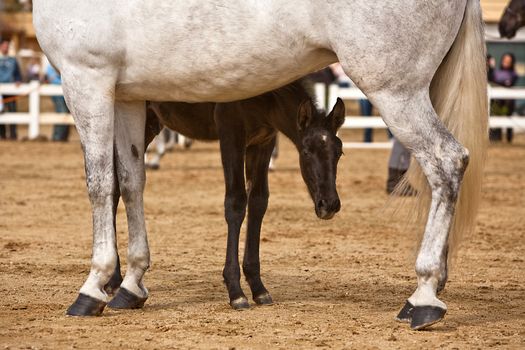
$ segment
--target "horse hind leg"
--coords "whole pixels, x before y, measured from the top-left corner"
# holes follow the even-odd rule
[[[124,279],[116,295],[109,303],[109,307],[119,309],[128,309],[141,308],[148,297],[148,291],[143,284],[143,277],[150,264],[150,257],[144,217],[143,194],[145,183],[145,172],[143,156],[144,152],[145,112],[144,102],[124,103],[118,101],[115,105],[115,125],[116,167],[119,185],[126,211],[128,222],[129,239],[128,248],[127,269]]]
[[[398,96],[391,94],[377,94],[373,96],[374,103],[379,109],[386,123],[395,136],[410,150],[420,165],[428,181],[432,192],[428,217],[416,262],[416,272],[418,279],[418,286],[397,317],[401,321],[410,321],[412,329],[422,329],[442,319],[447,311],[446,305],[437,298],[437,292],[446,283],[447,265],[448,235],[451,227],[462,178],[468,162],[468,152],[443,125],[433,108],[427,91],[423,90],[410,95]]]

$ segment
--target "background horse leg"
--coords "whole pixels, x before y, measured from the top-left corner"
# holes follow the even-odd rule
[[[146,167],[150,169],[157,170],[160,168],[160,161],[166,151],[164,135],[162,131],[160,134],[156,136],[148,147],[148,152],[145,153],[145,163]]]
[[[236,310],[240,310],[249,308],[249,304],[247,299],[240,286],[240,271],[238,255],[239,237],[241,226],[245,216],[247,200],[245,185],[244,170],[245,142],[244,127],[243,123],[232,116],[232,112],[224,105],[217,105],[215,112],[215,119],[220,140],[220,146],[225,182],[225,217],[228,227],[228,233],[226,259],[223,275],[228,292],[231,306]]]
[[[248,222],[246,242],[243,263],[243,271],[252,293],[253,299],[257,304],[264,305],[269,305],[273,303],[272,297],[262,283],[260,275],[260,259],[259,255],[260,233],[263,218],[267,209],[269,196],[268,179],[268,173],[270,160],[276,143],[276,136],[270,142],[260,145],[249,146],[246,151],[246,167],[247,181],[248,203]]]
[[[149,295],[142,282],[143,276],[150,263],[150,257],[144,215],[143,194],[145,183],[145,173],[143,157],[145,145],[144,141],[146,118],[144,102],[116,102],[115,107],[115,141],[116,149],[115,156],[119,187],[126,208],[129,236],[127,266],[125,277],[118,292],[108,305],[112,308],[141,308]]]
[[[401,321],[410,321],[413,329],[424,328],[442,319],[448,307],[436,296],[438,285],[443,285],[446,278],[446,254],[448,237],[452,222],[461,182],[469,159],[468,152],[445,127],[434,110],[427,90],[404,96],[392,95],[374,96],[373,102],[379,108],[386,123],[395,136],[411,151],[426,176],[432,192],[432,197],[424,234],[416,262],[416,271],[418,278],[418,286],[397,318]]]
[[[83,70],[69,69],[62,72],[65,97],[71,109],[80,137],[84,153],[87,185],[90,201],[92,206],[93,224],[93,246],[91,270],[87,279],[81,288],[78,298],[67,310],[67,315],[84,316],[100,315],[109,299],[104,288],[114,273],[118,262],[114,224],[115,172],[113,161],[114,119],[114,82],[109,72],[93,70]]]

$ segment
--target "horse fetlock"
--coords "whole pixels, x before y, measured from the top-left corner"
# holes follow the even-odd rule
[[[229,267],[231,266],[226,266],[223,270],[223,274],[224,282],[228,285],[235,282],[239,283],[240,277],[240,268],[237,266]]]
[[[95,275],[102,281],[108,282],[114,274],[117,267],[117,258],[115,254],[115,257],[111,257],[103,259],[99,259],[93,258],[92,264],[91,273]]]
[[[148,253],[141,253],[129,254],[128,257],[128,264],[132,269],[137,270],[144,272],[148,270],[150,266],[151,263],[149,251]]]
[[[432,306],[439,307],[446,310],[447,308],[445,304],[440,300],[436,296],[438,284],[438,278],[433,276],[430,277],[426,276],[418,276],[418,286],[416,290],[410,297],[408,300],[409,303],[414,306]]]
[[[248,263],[244,262],[242,268],[243,266],[243,272],[246,277],[248,281],[253,278],[256,278],[260,276],[260,264],[257,262],[252,262]]]

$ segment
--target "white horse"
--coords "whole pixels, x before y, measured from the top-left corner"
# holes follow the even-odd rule
[[[387,1],[345,0],[320,1],[316,0],[167,0],[149,1],[127,0],[34,0],[34,24],[40,45],[52,63],[62,74],[64,93],[75,120],[84,150],[88,190],[93,212],[93,253],[91,270],[78,298],[68,311],[69,315],[99,315],[109,300],[105,288],[118,265],[114,224],[114,209],[120,192],[126,207],[129,235],[127,271],[119,291],[122,300],[129,300],[130,307],[140,306],[149,294],[141,280],[150,263],[143,208],[145,101],[223,102],[247,98],[278,87],[339,60],[344,70],[377,108],[393,134],[411,151],[426,177],[425,185],[431,192],[429,207],[417,207],[429,215],[416,261],[417,287],[397,317],[402,321],[409,321],[414,329],[423,328],[442,319],[448,307],[436,297],[446,280],[449,237],[471,229],[479,199],[481,173],[487,135],[487,113],[485,54],[480,4],[478,0],[391,0]]]

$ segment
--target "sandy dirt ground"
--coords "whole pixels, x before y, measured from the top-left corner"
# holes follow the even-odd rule
[[[226,240],[226,226],[223,216],[223,181],[217,144],[196,143],[189,151],[178,150],[166,156],[161,170],[148,173],[145,204],[153,265],[144,279],[151,295],[144,309],[132,311],[105,310],[103,316],[92,318],[65,317],[65,310],[75,298],[89,270],[91,250],[91,218],[79,142],[60,144],[46,142],[0,142],[0,349],[67,349],[71,348],[128,349],[293,349],[297,348],[372,349],[446,348],[450,349],[525,348],[525,137],[521,134],[513,145],[497,145],[490,148],[480,215],[475,234],[464,241],[442,298],[450,307],[445,320],[426,331],[414,332],[405,324],[396,323],[393,318],[415,287],[414,262],[417,236],[401,217],[385,213],[388,198],[384,191],[388,150],[348,150],[340,162],[338,184],[343,210],[329,222],[317,219],[299,172],[296,152],[289,142],[283,140],[277,171],[270,174],[271,199],[263,228],[261,257],[263,278],[276,303],[268,307],[254,307],[241,313],[230,309],[222,279]],[[117,227],[120,254],[125,266],[127,233],[124,211],[120,207]]]

